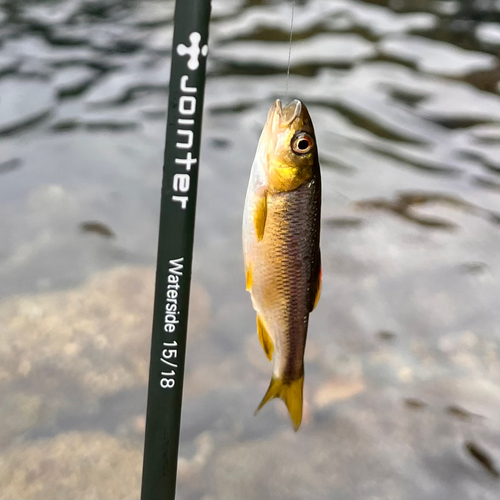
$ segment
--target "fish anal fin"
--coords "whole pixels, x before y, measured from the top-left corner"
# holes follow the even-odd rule
[[[320,270],[318,278],[318,283],[316,289],[316,293],[311,311],[314,310],[318,303],[321,295],[322,281],[322,270],[320,267]]]
[[[253,280],[252,266],[250,264],[246,269],[246,290],[249,291],[250,291],[252,286]]]
[[[272,341],[265,327],[261,318],[257,314],[257,328],[259,339],[267,358],[268,358],[271,362],[274,350],[274,346]]]
[[[294,430],[297,431],[300,426],[302,418],[303,396],[303,385],[304,377],[302,374],[301,377],[285,384],[282,379],[273,376],[270,383],[268,390],[265,395],[260,404],[255,412],[255,416],[263,406],[271,399],[279,397],[285,402],[293,424]]]
[[[254,223],[257,239],[260,242],[263,238],[264,234],[267,215],[267,191],[263,191],[263,192],[256,196],[254,211]]]
[[[320,298],[322,285],[322,275],[321,258],[321,254],[318,249],[318,255],[317,260],[313,263],[312,278],[311,290],[310,305],[310,312],[314,310],[318,303]]]

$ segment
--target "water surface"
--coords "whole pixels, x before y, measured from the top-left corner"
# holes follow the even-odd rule
[[[317,130],[324,186],[322,240],[324,282],[321,301],[311,318],[306,360],[304,423],[295,435],[282,402],[272,402],[255,419],[252,414],[268,385],[271,368],[256,338],[254,313],[244,285],[240,228],[246,186],[256,144],[270,104],[285,94],[291,2],[214,0],[200,175],[191,312],[177,496],[181,499],[275,499],[492,500],[498,497],[500,461],[499,299],[500,245],[500,12],[494,2],[313,0],[297,2],[288,94],[307,103]],[[171,48],[173,1],[82,0],[46,1],[1,0],[0,5],[0,391],[0,496],[5,499],[138,498],[139,492],[162,161]]]

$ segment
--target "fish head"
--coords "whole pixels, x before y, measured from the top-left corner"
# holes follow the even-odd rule
[[[312,179],[315,168],[318,168],[318,155],[314,130],[309,113],[305,105],[300,100],[295,100],[284,107],[278,98],[272,106],[268,114],[267,120],[261,137],[268,188],[272,192],[292,191]]]

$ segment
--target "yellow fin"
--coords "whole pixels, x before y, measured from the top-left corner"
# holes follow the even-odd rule
[[[257,329],[260,342],[267,357],[271,361],[272,359],[273,352],[274,350],[274,346],[272,341],[259,315],[257,315]]]
[[[252,267],[251,266],[248,266],[247,270],[246,268],[246,290],[249,291],[251,290],[253,279]]]
[[[263,194],[257,197],[254,210],[254,223],[257,237],[258,241],[262,240],[264,233],[267,215],[267,192],[264,192]]]
[[[317,287],[316,294],[313,305],[312,310],[314,310],[318,303],[321,295],[322,281],[322,271],[320,267],[320,269]]]
[[[310,290],[309,301],[309,311],[312,312],[318,303],[321,295],[322,279],[321,253],[318,248],[318,253],[316,259],[313,259],[312,266],[312,285]]]
[[[302,418],[303,394],[303,384],[304,378],[303,374],[300,378],[289,383],[283,383],[282,379],[272,377],[268,390],[265,395],[260,404],[255,412],[255,416],[263,406],[270,400],[277,397],[281,398],[285,403],[289,412],[295,432],[299,429]]]

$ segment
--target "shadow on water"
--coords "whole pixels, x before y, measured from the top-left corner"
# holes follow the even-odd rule
[[[0,164],[0,174],[8,173],[13,171],[16,170],[22,166],[22,160],[19,158],[13,158],[13,159],[5,161],[1,163]]]

